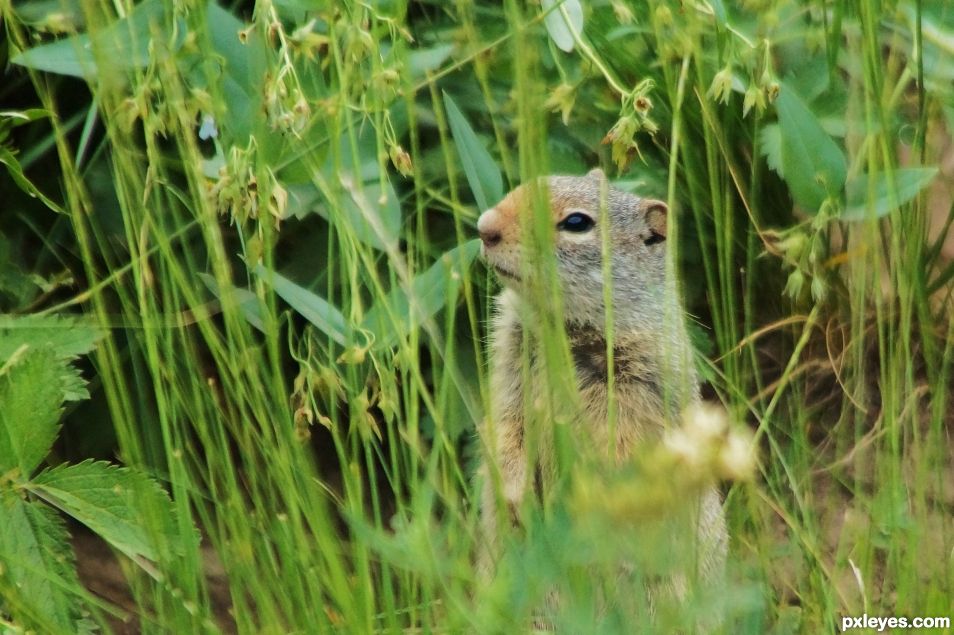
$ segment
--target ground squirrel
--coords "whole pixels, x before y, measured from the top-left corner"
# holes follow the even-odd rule
[[[614,388],[616,409],[614,446],[619,462],[628,457],[639,440],[659,437],[667,421],[676,421],[683,408],[699,400],[699,390],[684,319],[675,283],[666,273],[667,206],[662,202],[638,197],[610,187],[603,172],[597,169],[582,177],[552,176],[538,181],[545,189],[552,215],[556,270],[564,301],[563,316],[583,412],[579,422],[586,438],[609,442],[607,372],[606,315],[604,311],[604,244],[609,244],[612,295]],[[500,491],[511,515],[516,513],[528,488],[533,489],[538,473],[528,474],[524,411],[540,370],[533,357],[534,310],[529,301],[524,277],[529,275],[527,241],[522,239],[531,211],[531,190],[524,184],[479,217],[478,226],[484,260],[506,287],[498,294],[491,332],[491,422],[481,432],[500,477]],[[700,497],[698,519],[698,557],[700,580],[710,580],[722,572],[728,540],[720,497],[715,487]],[[487,550],[494,553],[498,524],[498,500],[487,463],[482,467],[481,522]],[[608,236],[602,230],[603,217],[609,221]],[[538,463],[546,463],[545,451],[537,454]]]

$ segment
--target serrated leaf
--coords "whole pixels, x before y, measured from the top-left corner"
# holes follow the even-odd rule
[[[86,461],[75,465],[64,465],[43,471],[24,487],[32,493],[87,526],[115,548],[132,558],[142,557],[156,561],[166,545],[174,553],[182,553],[187,546],[193,546],[198,539],[196,534],[180,536],[172,502],[158,483],[141,472],[101,462]]]
[[[51,346],[59,358],[70,359],[91,352],[104,334],[102,330],[89,321],[80,318],[54,315],[44,316],[28,315],[24,316],[0,315],[0,364],[23,344],[38,346],[42,345]]]
[[[57,633],[78,632],[77,620],[80,614],[80,606],[77,601],[80,586],[73,562],[73,554],[64,525],[54,512],[44,505],[27,501],[14,493],[0,493],[0,515],[3,519],[3,528],[0,532],[0,567],[4,568],[0,580],[0,605],[22,625],[42,632]]]
[[[503,185],[500,172],[492,158],[478,138],[450,95],[444,92],[445,105],[454,142],[469,185],[479,209],[486,210],[503,198]]]
[[[544,13],[544,22],[550,37],[558,47],[565,52],[572,52],[575,46],[574,32],[578,35],[583,32],[584,21],[582,5],[579,0],[542,0],[542,9]]]
[[[345,317],[339,310],[322,297],[300,286],[262,265],[257,265],[253,271],[260,279],[268,285],[296,311],[311,323],[338,343],[345,346],[348,341],[349,328]]]
[[[167,9],[160,0],[146,0],[133,8],[126,17],[118,20],[92,37],[86,34],[79,34],[25,50],[11,60],[15,64],[38,70],[90,79],[99,74],[98,61],[106,60],[117,69],[128,69],[145,67],[158,53],[152,52],[150,44],[154,38],[152,30],[155,25],[165,26],[168,20]],[[178,48],[184,40],[186,31],[184,22],[180,21],[179,37],[173,48]]]
[[[90,352],[103,335],[102,331],[89,322],[78,318],[55,316],[18,316],[2,315],[0,319],[0,365],[22,346],[41,347],[48,346],[52,348],[58,360],[68,362],[83,354]],[[77,401],[89,398],[85,380],[74,366],[68,363],[61,363],[56,366],[60,371],[60,380],[65,401]]]
[[[939,171],[935,166],[928,168],[910,168],[898,169],[893,172],[893,187],[889,189],[889,179],[887,173],[879,173],[875,175],[863,174],[848,181],[846,188],[846,206],[841,215],[842,220],[863,220],[872,216],[880,218],[917,196],[919,192],[930,184]],[[869,201],[868,193],[873,184],[874,200]]]
[[[445,253],[428,269],[414,278],[410,286],[410,294],[399,287],[392,290],[387,296],[376,303],[364,318],[363,327],[375,333],[375,347],[391,346],[399,337],[407,336],[413,326],[433,317],[447,302],[452,288],[459,285],[464,272],[471,264],[479,251],[479,241],[473,240]]]
[[[58,357],[51,346],[42,347],[23,345],[5,364],[0,371],[0,475],[17,468],[21,476],[28,477],[48,453],[58,433],[61,408],[64,399],[63,372],[67,362]]]
[[[63,400],[66,402],[72,402],[85,400],[90,398],[86,380],[82,376],[79,370],[71,364],[67,364],[63,369],[60,378],[62,382],[63,394]]]
[[[818,120],[789,84],[783,84],[775,103],[779,121],[781,141],[780,146],[782,177],[787,183],[796,203],[810,213],[816,213],[827,196],[840,194],[844,186],[847,172],[846,159],[841,149],[823,129]]]
[[[784,179],[784,175],[781,156],[781,132],[778,124],[768,124],[763,126],[759,134],[759,148],[769,167]]]

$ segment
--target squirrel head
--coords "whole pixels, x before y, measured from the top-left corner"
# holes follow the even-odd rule
[[[661,201],[641,198],[610,187],[603,172],[597,168],[584,176],[553,176],[541,178],[536,184],[545,188],[553,225],[552,246],[563,295],[566,321],[603,329],[604,323],[604,223],[608,223],[608,238],[615,321],[619,327],[647,330],[662,320],[662,305],[667,295],[665,255],[667,228],[667,206]],[[482,243],[481,255],[506,286],[523,295],[528,288],[526,277],[536,275],[529,257],[531,253],[527,240],[532,221],[532,193],[528,185],[522,185],[480,216],[477,226]]]

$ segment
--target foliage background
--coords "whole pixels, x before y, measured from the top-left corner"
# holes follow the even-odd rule
[[[691,628],[719,610],[730,632],[816,632],[837,627],[841,615],[951,615],[954,592],[954,496],[951,451],[951,146],[954,13],[945,2],[702,1],[493,3],[268,1],[251,3],[4,0],[0,145],[0,304],[14,332],[49,316],[71,316],[106,334],[80,368],[89,383],[89,399],[68,401],[61,434],[46,463],[112,458],[163,483],[178,521],[166,523],[167,502],[148,503],[134,521],[155,547],[144,560],[118,547],[130,602],[90,595],[67,570],[30,561],[14,543],[0,554],[5,569],[31,567],[48,593],[15,595],[7,585],[0,606],[4,629],[45,628],[44,615],[104,629],[191,632],[458,630],[491,632],[527,629],[552,586],[573,591],[554,621],[560,630],[628,632],[644,612],[631,587],[614,588],[607,572],[622,555],[666,571],[632,544],[663,545],[665,540],[587,497],[587,483],[635,506],[664,482],[587,474],[563,501],[533,512],[489,585],[473,571],[475,429],[488,400],[482,344],[494,283],[475,259],[475,217],[512,187],[540,173],[580,173],[601,164],[622,188],[669,201],[678,262],[708,395],[754,430],[763,451],[756,480],[725,488],[732,538],[729,584],[660,613],[656,629]],[[602,609],[594,588],[629,601]],[[62,532],[51,531],[51,553],[66,558]],[[22,501],[37,495],[14,477]],[[36,335],[28,344],[42,348],[53,335]]]

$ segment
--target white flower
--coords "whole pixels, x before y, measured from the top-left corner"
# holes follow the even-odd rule
[[[727,437],[718,455],[718,470],[723,478],[731,480],[746,480],[752,477],[756,467],[756,448],[753,437],[748,431],[734,430]]]
[[[683,415],[684,421],[683,426],[687,434],[699,445],[708,445],[726,433],[728,429],[728,423],[725,412],[720,408],[703,404],[697,404],[688,408]]]
[[[664,438],[663,443],[665,447],[678,461],[686,466],[689,470],[694,471],[700,469],[706,461],[706,457],[699,443],[693,438],[682,428],[678,428],[670,431]]]

